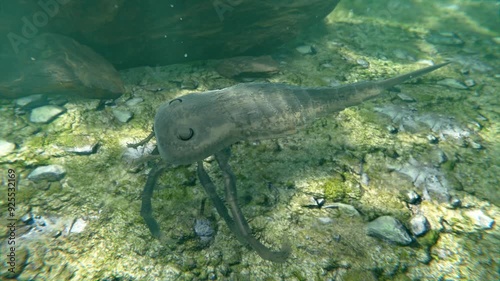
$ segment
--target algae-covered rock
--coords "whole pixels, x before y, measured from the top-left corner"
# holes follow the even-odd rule
[[[413,240],[409,234],[404,226],[396,219],[390,216],[381,216],[368,224],[366,228],[368,235],[382,239],[391,242],[402,245],[409,245]]]
[[[61,179],[65,176],[66,171],[65,170],[62,166],[56,165],[47,165],[49,166],[44,166],[38,167],[29,174],[27,178],[32,181],[36,182],[44,180],[51,181],[57,181]]]

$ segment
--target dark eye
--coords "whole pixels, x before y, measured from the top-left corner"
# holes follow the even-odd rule
[[[177,136],[180,140],[185,141],[186,141],[192,138],[194,134],[194,132],[190,127],[189,129],[185,129],[179,132],[178,131],[178,136]]]
[[[177,98],[178,99],[174,99],[169,102],[169,106],[170,105],[175,102],[177,102],[181,103],[183,101],[181,99]]]

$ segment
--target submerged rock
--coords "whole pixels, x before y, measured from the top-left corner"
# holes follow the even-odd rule
[[[195,232],[200,239],[203,244],[209,243],[212,239],[214,235],[215,231],[212,226],[212,225],[211,221],[205,218],[197,218],[195,222],[195,224],[194,228]]]
[[[2,139],[0,139],[0,157],[5,156],[9,154],[15,150],[16,146],[15,144]]]
[[[11,98],[41,94],[76,96],[91,98],[118,98],[125,90],[119,74],[109,62],[89,48],[68,37],[56,34],[43,33],[30,40],[29,44],[22,44],[15,47],[17,52],[5,56],[2,60],[2,69],[0,69],[0,97]]]
[[[401,222],[394,218],[390,216],[381,216],[374,220],[369,223],[366,228],[368,235],[394,243],[402,245],[409,245],[413,240],[408,233],[406,229]]]
[[[429,224],[426,217],[420,214],[415,216],[410,220],[411,229],[412,233],[416,236],[420,236],[426,234],[429,229]]]
[[[30,121],[34,123],[48,123],[55,119],[58,116],[67,111],[64,107],[63,107],[52,105],[47,105],[42,107],[34,108],[31,112],[30,117]]]
[[[265,76],[276,73],[279,70],[277,62],[273,60],[271,56],[267,56],[255,57],[243,56],[245,57],[236,57],[228,59],[223,60],[217,65],[216,69],[219,74],[223,76],[228,78]]]
[[[396,169],[396,171],[409,177],[415,186],[421,188],[423,192],[423,199],[429,200],[433,199],[437,200],[441,202],[449,202],[450,197],[449,192],[449,183],[444,174],[436,168],[424,165],[411,157],[408,162],[398,167],[391,167]]]
[[[465,213],[473,222],[476,225],[483,229],[491,229],[495,221],[491,218],[486,215],[480,210],[472,210]]]
[[[17,106],[24,109],[28,109],[42,106],[43,105],[47,104],[47,98],[42,94],[35,94],[37,95],[33,95],[22,97],[20,98],[15,101],[16,106]]]
[[[65,175],[66,171],[65,170],[62,166],[56,165],[50,165],[46,166],[42,166],[38,167],[29,174],[27,178],[32,181],[36,182],[44,180],[51,181],[58,181],[62,179]]]
[[[304,55],[307,54],[314,54],[314,48],[312,46],[308,45],[303,45],[296,47],[296,49],[299,53]]]
[[[129,111],[126,110],[114,109],[112,110],[113,114],[117,120],[123,123],[127,123],[133,116],[133,113]]]

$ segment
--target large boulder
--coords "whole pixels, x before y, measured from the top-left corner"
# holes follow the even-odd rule
[[[202,0],[175,0],[171,1],[157,0],[136,1],[116,0],[91,0],[81,1],[59,0],[27,0],[23,1],[13,1],[3,4],[7,15],[18,14],[1,20],[5,24],[0,29],[0,33],[8,33],[9,43],[15,47],[26,45],[33,35],[43,31],[67,35],[81,43],[91,47],[118,68],[124,68],[147,65],[162,65],[195,60],[224,58],[242,55],[254,55],[269,54],[272,50],[293,39],[305,28],[319,22],[334,9],[339,0]]]
[[[76,95],[87,98],[118,98],[125,90],[118,72],[108,61],[88,47],[80,44],[74,40],[65,36],[47,33],[43,33],[30,40],[29,44],[21,45],[15,51],[4,49],[5,53],[0,53],[0,97],[9,98],[17,98],[36,94],[72,96]]]

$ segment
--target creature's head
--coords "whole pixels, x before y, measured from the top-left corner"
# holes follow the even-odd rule
[[[225,113],[215,99],[215,95],[208,93],[200,94],[191,94],[177,98],[165,103],[159,108],[155,118],[154,128],[158,149],[161,156],[167,163],[180,165],[193,163],[203,159],[227,147],[236,141],[232,136],[235,128],[234,124],[229,122]]]

